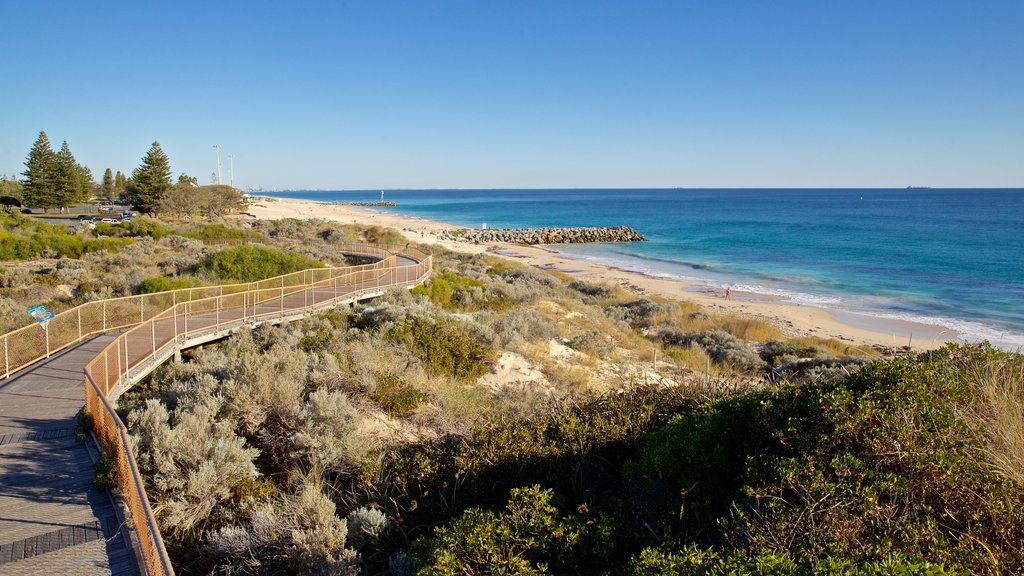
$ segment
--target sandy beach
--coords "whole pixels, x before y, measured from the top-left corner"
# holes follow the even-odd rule
[[[933,348],[956,336],[948,330],[937,326],[842,313],[845,321],[839,320],[834,312],[823,308],[772,301],[762,295],[734,291],[728,300],[720,293],[712,293],[703,287],[566,257],[551,248],[540,246],[526,246],[503,243],[470,244],[439,239],[437,233],[442,230],[459,228],[445,223],[378,211],[363,207],[294,199],[264,198],[249,205],[248,212],[260,219],[298,218],[303,219],[318,218],[339,222],[386,226],[400,231],[413,242],[441,245],[450,250],[470,253],[489,252],[535,267],[560,270],[585,280],[617,285],[637,295],[655,295],[671,299],[693,301],[713,311],[746,315],[769,321],[790,335],[832,338],[863,346],[911,346],[916,349]]]

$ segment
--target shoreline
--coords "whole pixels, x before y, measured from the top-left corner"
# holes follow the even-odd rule
[[[487,252],[542,269],[556,270],[585,280],[613,284],[639,296],[652,295],[678,300],[692,301],[714,312],[753,317],[773,323],[788,335],[832,338],[858,346],[900,347],[910,345],[915,349],[931,349],[956,339],[956,332],[942,326],[831,310],[816,306],[781,301],[762,294],[734,290],[729,300],[700,284],[659,277],[614,266],[573,258],[544,245],[526,246],[497,242],[471,244],[441,239],[439,232],[463,227],[417,217],[377,211],[365,207],[310,200],[283,198],[261,195],[274,201],[257,201],[249,205],[248,212],[259,219],[300,218],[392,227],[405,235],[413,242],[438,245],[455,252],[474,253]]]

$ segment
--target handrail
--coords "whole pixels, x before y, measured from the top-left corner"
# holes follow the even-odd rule
[[[84,387],[86,411],[91,416],[94,433],[103,450],[116,465],[122,494],[131,514],[131,521],[145,568],[149,575],[174,575],[131,448],[128,431],[113,407],[117,397],[166,358],[181,348],[218,337],[238,327],[283,320],[335,305],[343,301],[354,301],[381,293],[389,288],[411,286],[423,281],[432,271],[432,257],[412,248],[390,249],[373,245],[344,245],[350,252],[379,259],[371,264],[347,267],[309,269],[256,282],[170,291],[137,297],[127,297],[97,302],[103,305],[102,330],[82,330],[82,305],[57,315],[51,322],[63,317],[76,319],[79,327],[77,339],[67,342],[57,340],[61,349],[98,332],[131,327],[118,336],[84,367]],[[107,310],[111,301],[138,302],[137,322],[108,322]],[[398,266],[398,256],[413,260],[415,264]],[[5,356],[9,349],[6,338],[23,330],[4,335]],[[57,350],[48,348],[47,356]]]
[[[136,325],[180,302],[271,286],[293,287],[303,283],[308,269],[254,282],[179,289],[154,293],[111,298],[84,303],[60,313],[43,325],[32,324],[1,335],[3,378],[8,378],[14,373],[69,346],[76,344],[94,335]],[[404,253],[419,263],[427,256],[414,248],[395,248],[371,244],[345,243],[334,245],[339,251],[384,260],[396,253]],[[350,270],[357,267],[317,268],[317,270]],[[369,268],[375,264],[361,265]]]

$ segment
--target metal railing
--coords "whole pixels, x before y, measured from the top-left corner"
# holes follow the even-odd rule
[[[34,332],[22,328],[3,337],[7,374],[97,333],[129,327],[84,367],[85,403],[98,443],[117,468],[122,494],[129,508],[142,559],[149,574],[170,575],[174,574],[131,449],[128,432],[112,405],[118,396],[154,367],[181,348],[217,338],[238,327],[293,318],[343,302],[369,297],[394,287],[408,287],[425,280],[432,268],[432,257],[410,248],[392,249],[369,245],[344,245],[348,252],[380,259],[372,264],[350,267],[311,269],[251,283],[179,290],[89,303],[55,316],[43,339],[26,337]],[[11,369],[9,354],[13,342],[19,343],[18,368]],[[25,352],[24,341],[46,348],[41,352]],[[397,265],[399,256],[416,262],[409,265]]]
[[[250,283],[191,288],[88,302],[60,313],[43,325],[35,323],[0,336],[4,379],[23,368],[94,335],[139,324],[179,303],[273,286],[291,289],[306,284],[311,272],[307,270]],[[364,244],[337,244],[336,248],[345,253],[385,260],[398,252],[406,252],[409,257],[421,262],[426,256],[413,248],[392,250],[387,247]],[[315,278],[321,278],[324,270],[351,270],[351,267],[315,269]]]

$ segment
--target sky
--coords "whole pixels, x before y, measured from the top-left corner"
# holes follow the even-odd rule
[[[209,183],[217,166],[215,145],[220,145],[223,181],[243,188],[288,189],[650,187],[1024,187],[1024,1],[973,2],[934,0],[738,1],[382,0],[318,2],[243,1],[103,2],[0,0],[0,63],[0,174],[18,174],[39,131],[44,129],[56,149],[66,139],[75,157],[99,178],[107,167],[129,173],[157,140],[175,169]]]

